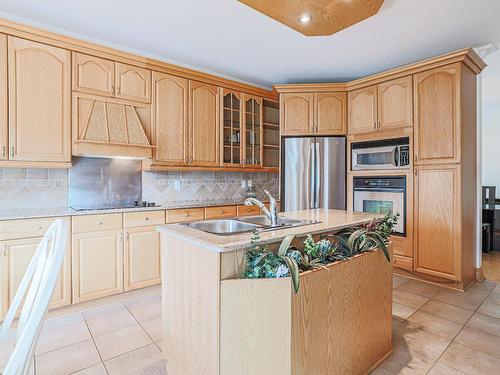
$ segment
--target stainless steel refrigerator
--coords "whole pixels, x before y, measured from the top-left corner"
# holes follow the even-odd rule
[[[293,138],[283,138],[282,143],[281,196],[281,209],[287,211],[317,208],[346,209],[346,141],[344,137],[295,137]]]

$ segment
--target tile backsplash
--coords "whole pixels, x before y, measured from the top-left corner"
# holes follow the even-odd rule
[[[204,203],[209,204],[238,203],[243,201],[246,189],[242,187],[242,180],[251,180],[259,197],[265,199],[264,189],[269,190],[275,197],[279,197],[279,175],[270,173],[211,172],[142,172],[142,188],[143,200],[152,201],[162,205],[169,206],[177,204],[184,205]],[[53,208],[68,207],[68,171],[63,169],[42,169],[0,168],[0,208],[5,209]],[[176,191],[176,185],[180,189]]]
[[[0,168],[0,207],[4,209],[49,208],[66,207],[68,198],[68,174],[67,170],[61,169],[36,169],[14,168]]]
[[[202,202],[209,204],[230,203],[236,203],[243,202],[245,195],[246,188],[242,187],[242,180],[252,180],[254,187],[259,198],[265,199],[264,189],[268,190],[273,196],[278,197],[279,193],[279,175],[274,173],[251,173],[229,172],[143,172],[143,199],[147,201],[153,201],[159,204],[164,205],[180,204],[184,205],[195,204]]]

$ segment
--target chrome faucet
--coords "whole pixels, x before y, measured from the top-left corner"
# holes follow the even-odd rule
[[[271,226],[274,227],[278,226],[278,213],[277,202],[273,196],[266,190],[263,191],[269,196],[270,202],[270,208],[268,209],[263,202],[255,198],[247,198],[243,203],[247,206],[255,205],[259,207],[268,218],[271,222]]]

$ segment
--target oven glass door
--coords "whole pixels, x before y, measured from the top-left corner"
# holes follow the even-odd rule
[[[382,147],[363,149],[352,149],[352,170],[375,169],[394,169],[398,168],[397,161],[398,146],[390,146],[388,147]]]
[[[404,201],[404,194],[401,190],[395,191],[384,191],[376,190],[378,191],[368,190],[358,190],[354,191],[354,211],[376,213],[380,213],[384,214],[390,212],[399,213],[399,219],[393,230],[396,233],[404,235],[405,231],[404,216],[405,218]]]

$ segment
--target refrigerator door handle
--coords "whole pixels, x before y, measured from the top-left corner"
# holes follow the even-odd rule
[[[317,141],[313,144],[315,144],[315,162],[314,160],[315,166],[315,185],[314,189],[315,191],[315,195],[314,208],[320,208],[320,192],[321,182],[320,177],[321,179],[320,173],[321,175],[320,163],[321,159],[320,158],[320,145]]]
[[[310,151],[311,169],[312,171],[310,181],[310,208],[315,208],[315,188],[316,178],[315,180],[316,173],[315,166],[316,168],[315,157],[315,143],[311,141],[310,146]]]

